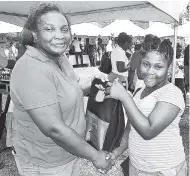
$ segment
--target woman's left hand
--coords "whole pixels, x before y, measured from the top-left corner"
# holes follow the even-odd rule
[[[116,80],[113,83],[109,82],[107,83],[107,87],[105,88],[101,85],[96,85],[97,88],[101,90],[105,91],[105,98],[112,98],[116,99],[121,100],[122,96],[126,93],[126,91],[122,84],[119,83],[118,79],[114,79]]]
[[[108,79],[108,75],[104,73],[100,73],[95,75],[94,76],[93,80],[94,79],[96,78],[101,79],[102,82],[110,81]]]

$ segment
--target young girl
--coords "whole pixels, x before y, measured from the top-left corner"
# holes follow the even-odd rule
[[[185,107],[183,95],[180,89],[168,81],[167,73],[173,57],[173,49],[169,40],[163,40],[158,47],[153,49],[151,47],[146,51],[141,64],[141,71],[145,86],[138,91],[133,98],[128,93],[124,88],[117,80],[106,88],[105,93],[107,94],[107,98],[111,98],[118,99],[122,102],[128,116],[128,120],[131,124],[131,128],[126,128],[120,147],[113,151],[113,158],[116,158],[124,152],[129,147],[129,156],[130,160],[129,167],[129,175],[132,176],[186,176],[187,172],[187,166],[186,166],[184,150],[178,124]]]

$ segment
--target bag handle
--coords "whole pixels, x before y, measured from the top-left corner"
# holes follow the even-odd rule
[[[142,88],[140,87],[141,88],[137,88],[135,92],[133,94],[133,98],[135,96],[137,92]]]

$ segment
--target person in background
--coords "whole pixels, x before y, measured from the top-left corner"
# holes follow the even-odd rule
[[[106,47],[106,52],[110,54],[111,54],[112,50],[113,50],[111,37],[109,37],[109,39],[108,43]]]
[[[135,63],[139,61],[137,59],[138,57],[140,61],[141,57],[140,51],[142,50],[142,44],[136,44],[134,48],[134,52],[131,58],[130,62],[130,66],[128,79],[129,85],[128,90],[132,92],[135,90],[136,81],[137,81],[136,67],[137,63]]]
[[[133,48],[133,44],[131,47],[126,50],[126,55],[129,61],[130,61],[131,57],[133,53],[132,48]],[[133,38],[131,34],[130,36],[132,38]]]
[[[95,45],[89,45],[89,51],[88,49],[89,54],[89,58],[91,67],[95,67],[97,62],[98,53]]]
[[[15,60],[10,60],[6,58],[4,58],[0,53],[0,68],[4,68],[13,69],[14,66],[16,62]]]
[[[95,149],[84,140],[86,131],[86,122],[83,104],[83,96],[90,90],[91,80],[82,89],[78,82],[79,80],[76,76],[73,69],[65,55],[65,51],[71,40],[71,32],[70,25],[67,18],[59,7],[50,3],[42,3],[31,10],[23,30],[29,35],[25,36],[28,39],[23,39],[26,49],[25,53],[17,62],[13,70],[10,83],[11,88],[10,93],[14,106],[13,111],[13,115],[15,123],[15,127],[14,146],[15,150],[14,155],[20,176],[71,176],[74,170],[77,171],[77,162],[79,157],[90,160],[98,169],[107,170],[111,167],[112,162],[109,158],[108,154],[102,151],[98,151]],[[24,38],[25,32],[22,33]]]
[[[139,43],[135,45],[134,50],[135,51],[140,51],[142,48],[142,44]]]
[[[180,120],[185,108],[185,104],[181,90],[173,84],[168,81],[168,70],[173,58],[173,52],[172,43],[165,38],[158,47],[152,46],[145,52],[140,67],[142,78],[144,80],[145,86],[136,92],[133,98],[131,96],[117,80],[113,83],[110,83],[105,90],[106,98],[112,98],[120,100],[125,108],[128,118],[128,124],[122,139],[120,147],[116,148],[113,152],[113,158],[116,158],[128,148],[130,162],[129,163],[129,176],[156,176],[160,175],[165,176],[187,176],[187,165],[186,165],[184,149],[181,135],[180,137],[179,122]]]
[[[113,41],[113,49],[116,48],[117,44],[118,46],[117,39],[119,38],[115,37]]]
[[[186,93],[184,79],[184,70],[183,72],[184,66],[184,58],[181,58],[182,47],[178,42],[176,50],[176,62],[175,77],[175,85],[183,92],[184,98],[185,100]]]
[[[185,84],[186,92],[189,92],[189,61],[190,57],[189,59],[190,44],[188,44],[185,49],[184,52],[184,78]]]
[[[111,53],[111,59],[112,71],[109,75],[109,80],[112,80],[116,78],[117,77],[122,81],[126,82],[126,86],[128,87],[128,80],[127,82],[128,74],[128,69],[129,71],[128,63],[128,59],[126,55],[126,50],[131,48],[132,44],[132,40],[131,36],[128,35],[124,32],[123,32],[119,34],[117,40],[118,45],[116,47]]]
[[[78,58],[79,56],[81,60],[81,67],[83,64],[83,56],[81,48],[81,39],[77,40],[76,36],[75,38],[74,36],[74,40],[72,44],[74,47],[76,62],[76,64],[79,65]]]
[[[98,38],[98,48],[97,50],[98,52],[100,62],[105,51],[104,50],[103,43],[102,45],[103,40],[100,38]]]

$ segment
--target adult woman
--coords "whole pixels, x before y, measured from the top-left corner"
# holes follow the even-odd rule
[[[70,24],[60,8],[53,4],[49,4],[43,3],[32,10],[25,25],[25,29],[32,35],[27,42],[25,39],[26,51],[23,56],[19,59],[13,70],[11,81],[11,95],[14,105],[13,115],[15,119],[16,129],[16,134],[14,144],[16,153],[15,157],[19,172],[23,176],[55,175],[68,176],[72,174],[74,164],[77,162],[77,157],[85,158],[91,161],[97,168],[106,169],[110,169],[111,161],[106,159],[106,153],[97,151],[84,140],[86,125],[83,104],[83,92],[77,81],[77,79],[69,62],[64,53],[70,42],[71,38]]]
[[[127,83],[128,71],[129,67],[128,66],[128,59],[125,53],[127,49],[130,49],[132,45],[132,38],[124,32],[123,32],[119,34],[117,40],[118,45],[116,47],[111,53],[111,57],[112,71],[109,76],[109,80],[114,80],[112,79],[117,77],[121,80],[119,81],[126,81]]]
[[[170,41],[165,40],[156,48],[147,50],[141,64],[141,73],[146,87],[140,89],[135,95],[133,99],[131,97],[121,84],[116,81],[112,84],[111,88],[107,88],[106,91],[109,95],[106,98],[110,97],[121,100],[125,109],[131,124],[131,130],[127,129],[126,130],[121,143],[121,146],[113,151],[116,157],[122,153],[126,148],[129,143],[129,156],[130,160],[129,169],[130,176],[156,176],[160,175],[165,176],[186,176],[186,166],[184,150],[181,137],[179,132],[179,128],[178,124],[185,107],[183,96],[181,90],[169,82],[167,76],[168,69],[172,61],[173,51]]]

